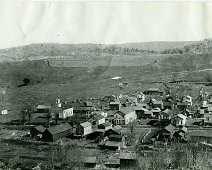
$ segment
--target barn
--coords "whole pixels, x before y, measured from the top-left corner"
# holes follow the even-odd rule
[[[46,129],[43,133],[42,140],[46,142],[53,142],[58,140],[59,139],[69,136],[73,134],[73,128],[69,123],[65,123],[63,124],[57,125]]]

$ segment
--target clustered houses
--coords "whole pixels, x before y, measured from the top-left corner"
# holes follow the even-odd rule
[[[57,100],[56,105],[38,105],[34,114],[33,115],[33,120],[45,119],[44,124],[32,128],[30,132],[32,138],[40,140],[53,142],[61,138],[72,135],[72,136],[89,138],[101,142],[101,147],[106,148],[117,149],[121,147],[125,147],[125,136],[123,136],[121,132],[122,126],[125,126],[137,119],[150,119],[150,124],[148,125],[158,126],[161,130],[156,139],[162,139],[168,141],[174,139],[184,141],[188,139],[186,127],[193,118],[199,117],[196,122],[201,119],[206,124],[212,122],[212,96],[206,102],[205,100],[199,109],[194,110],[193,102],[191,96],[187,95],[180,98],[178,96],[174,98],[169,95],[164,96],[163,91],[157,88],[150,88],[142,93],[140,92],[136,94],[113,96],[106,96],[100,100],[96,99],[89,99],[86,101],[76,100],[62,103],[60,100]]]

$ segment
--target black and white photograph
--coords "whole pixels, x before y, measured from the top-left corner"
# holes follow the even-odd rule
[[[136,170],[212,170],[212,21],[212,2],[207,1],[89,1],[0,1],[0,170]]]

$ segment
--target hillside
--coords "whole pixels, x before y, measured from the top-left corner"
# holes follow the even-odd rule
[[[12,61],[31,60],[32,57],[40,59],[47,58],[51,58],[55,56],[97,56],[103,53],[108,54],[131,55],[157,54],[182,54],[182,53],[201,54],[212,53],[212,41],[208,39],[208,40],[193,42],[186,41],[184,42],[149,42],[135,43],[117,44],[113,45],[97,44],[57,44],[49,43],[33,44],[22,46],[9,48],[0,50],[0,62],[8,61],[10,62]]]

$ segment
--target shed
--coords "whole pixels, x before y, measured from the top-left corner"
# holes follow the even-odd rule
[[[84,159],[84,165],[88,168],[94,168],[96,166],[97,162],[97,158],[95,157],[87,157],[85,158]]]
[[[105,162],[105,166],[109,168],[119,168],[120,166],[120,159],[113,158],[115,159],[109,159]]]
[[[83,122],[85,123],[82,123],[77,127],[76,132],[77,135],[85,136],[91,133],[92,133],[92,127],[91,123],[87,122]]]
[[[104,122],[106,123],[103,123],[99,125],[98,126],[99,129],[103,129],[108,130],[112,128],[112,123],[108,122]]]
[[[30,129],[30,136],[31,138],[35,138],[36,137],[41,138],[43,133],[46,129],[46,128],[41,125],[37,126],[36,126]]]
[[[120,163],[120,168],[123,169],[129,169],[133,167],[136,167],[138,165],[137,156],[135,152],[133,152],[127,151],[129,152],[123,151],[125,152],[120,152],[120,157],[119,155]]]

